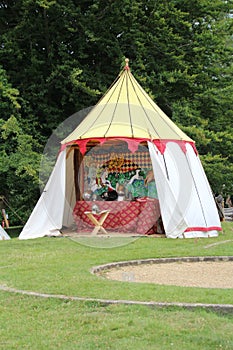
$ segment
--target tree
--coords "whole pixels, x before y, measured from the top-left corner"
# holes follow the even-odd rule
[[[21,121],[20,110],[21,106],[19,102],[20,98],[19,91],[11,86],[8,81],[5,71],[0,67],[0,97],[1,105],[0,134],[0,158],[1,170],[0,177],[1,189],[0,193],[6,197],[8,202],[11,203],[11,208],[15,208],[15,211],[10,211],[11,224],[18,223],[19,216],[25,221],[33,206],[36,195],[38,198],[38,171],[40,163],[40,154],[41,148],[37,141],[31,136],[25,133],[22,128],[23,124]],[[18,215],[14,214],[18,211]]]

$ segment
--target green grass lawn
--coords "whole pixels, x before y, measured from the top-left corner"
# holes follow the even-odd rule
[[[37,297],[0,291],[1,296],[0,303],[0,349],[150,349],[233,349],[233,315],[198,309],[193,311],[172,307],[163,309],[134,305],[103,305],[96,302],[87,302]],[[223,222],[223,233],[217,238],[195,240],[191,239],[177,240],[147,237],[138,239],[133,242],[116,247],[116,243],[106,244],[106,248],[92,247],[92,243],[77,241],[66,238],[45,238],[23,241],[16,239],[0,242],[0,284],[13,288],[50,294],[107,299],[117,299],[147,301],[233,304],[233,289],[212,289],[166,286],[106,280],[90,273],[90,267],[106,263],[125,260],[164,257],[193,256],[214,256],[233,255],[233,223]]]

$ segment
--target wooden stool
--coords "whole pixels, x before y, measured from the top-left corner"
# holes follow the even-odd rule
[[[107,232],[103,227],[104,222],[106,219],[110,211],[106,210],[104,210],[97,214],[98,213],[89,212],[91,211],[86,211],[84,212],[91,221],[95,226],[94,230],[92,231],[92,235],[98,235],[96,234],[100,231],[104,233],[105,234],[107,234]],[[96,218],[95,215],[99,215],[100,217],[99,222]]]

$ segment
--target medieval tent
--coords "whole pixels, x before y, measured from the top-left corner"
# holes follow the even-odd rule
[[[0,240],[10,240],[11,238],[7,233],[1,225],[0,227]]]
[[[89,211],[101,211],[108,210],[109,214],[103,225],[107,231],[130,232],[141,234],[150,234],[163,229],[167,238],[206,237],[217,236],[221,227],[215,202],[195,146],[195,142],[176,126],[172,121],[153,101],[139,84],[132,74],[126,58],[126,66],[106,93],[75,129],[61,143],[60,151],[54,168],[39,200],[20,235],[19,239],[26,239],[54,235],[60,235],[63,227],[76,227],[78,232],[92,231],[93,224],[85,214]]]

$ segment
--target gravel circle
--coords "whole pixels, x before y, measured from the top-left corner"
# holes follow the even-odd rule
[[[187,287],[216,288],[233,288],[233,261],[231,260],[226,261],[224,260],[202,261],[174,261],[163,263],[165,262],[159,263],[144,262],[138,264],[130,262],[119,263],[115,266],[111,266],[107,269],[107,265],[97,268],[93,272],[111,280],[116,280],[125,282],[148,283],[153,283],[161,285],[171,285]]]

